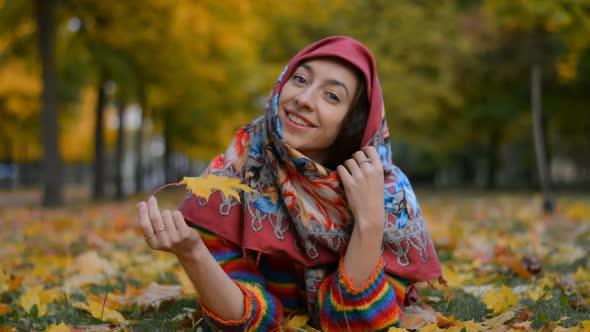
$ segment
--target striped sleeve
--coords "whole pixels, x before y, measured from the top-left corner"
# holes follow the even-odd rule
[[[356,289],[351,280],[343,273],[343,259],[341,259],[337,271],[329,275],[321,282],[318,293],[318,311],[322,330],[333,331],[351,330],[356,331],[375,331],[394,326],[399,326],[401,314],[401,306],[404,302],[405,282],[385,273],[383,260],[382,258],[368,281]]]
[[[197,228],[205,244],[211,253],[227,274],[240,288],[244,294],[245,314],[240,320],[225,320],[207,309],[205,305],[201,302],[204,318],[212,329],[216,331],[260,331],[279,330],[283,312],[280,301],[265,289],[265,281],[254,260],[244,256],[241,248],[206,230],[193,226]]]

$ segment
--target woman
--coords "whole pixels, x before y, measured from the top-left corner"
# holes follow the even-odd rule
[[[416,300],[406,286],[414,282],[442,278],[439,262],[412,189],[405,175],[392,164],[388,132],[384,116],[383,102],[374,58],[365,46],[348,37],[329,37],[306,47],[289,62],[275,85],[265,115],[239,130],[228,149],[210,163],[205,173],[238,178],[254,189],[255,193],[241,193],[241,201],[215,193],[207,200],[189,195],[177,211],[159,211],[155,198],[138,204],[139,221],[149,246],[153,249],[167,251],[176,255],[198,291],[205,319],[214,330],[278,331],[285,317],[294,313],[307,313],[311,318],[310,324],[323,330],[378,330],[399,324],[401,306]]]

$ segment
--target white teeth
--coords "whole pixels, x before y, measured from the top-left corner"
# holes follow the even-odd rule
[[[312,126],[300,118],[295,116],[290,113],[287,113],[287,117],[293,122],[299,125],[306,126],[306,127],[310,127]]]

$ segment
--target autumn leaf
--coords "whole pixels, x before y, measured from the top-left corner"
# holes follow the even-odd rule
[[[479,324],[474,322],[474,320],[469,320],[471,321],[463,321],[458,323],[460,324],[453,326],[452,326],[445,331],[452,332],[479,332],[484,330],[484,327]]]
[[[430,306],[426,304],[416,304],[411,306],[405,307],[402,308],[402,313],[403,319],[401,325],[402,328],[413,330],[419,329],[427,324],[437,322],[437,314],[435,310]]]
[[[392,327],[388,329],[387,332],[407,332],[408,330],[404,328]]]
[[[93,317],[106,322],[123,323],[127,321],[119,312],[108,307],[102,302],[94,300],[89,300],[88,303],[78,302],[71,304],[76,308],[82,309],[89,312]]]
[[[218,176],[209,174],[204,177],[184,177],[180,183],[186,185],[187,190],[189,190],[195,195],[208,199],[213,190],[220,190],[226,197],[232,196],[240,202],[240,198],[237,190],[242,190],[248,192],[253,192],[254,190],[248,186],[240,183],[240,179]]]
[[[492,316],[494,316],[504,312],[515,305],[518,301],[518,297],[514,294],[511,288],[502,285],[500,290],[488,290],[485,295],[481,300],[485,304],[487,308],[492,310]]]
[[[511,320],[517,316],[519,312],[523,310],[525,306],[517,305],[505,311],[501,314],[494,317],[486,320],[480,324],[487,329],[493,329],[505,324],[507,322]]]
[[[162,301],[178,297],[182,295],[182,286],[176,285],[160,285],[156,282],[152,282],[149,286],[144,289],[140,295],[133,299],[133,302],[141,306],[157,305]]]
[[[429,323],[418,330],[418,332],[435,332],[444,331],[438,327],[436,323]]]
[[[439,313],[437,313],[437,323],[438,327],[444,328],[445,327],[456,326],[460,325],[460,322],[455,320],[454,315],[455,314],[451,314],[451,316],[447,317],[446,317]]]
[[[296,329],[305,327],[310,318],[307,314],[301,314],[297,315],[294,315],[286,319],[286,323],[285,326],[287,331],[289,331],[291,327],[292,328]]]
[[[26,312],[30,312],[33,306],[37,304],[38,316],[44,316],[47,312],[47,305],[60,297],[62,293],[61,291],[55,288],[54,289],[44,290],[44,285],[38,285],[30,288],[21,294],[17,302]]]
[[[53,324],[48,327],[45,331],[46,332],[71,332],[71,329],[66,325],[62,322],[59,325]]]

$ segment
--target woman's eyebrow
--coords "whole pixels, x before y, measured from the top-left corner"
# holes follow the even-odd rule
[[[342,82],[338,80],[333,79],[330,79],[326,80],[327,83],[340,86],[344,89],[347,97],[349,97],[349,92],[347,86]],[[313,74],[314,72],[313,67],[305,63],[301,64],[300,67],[302,67],[306,70]]]

